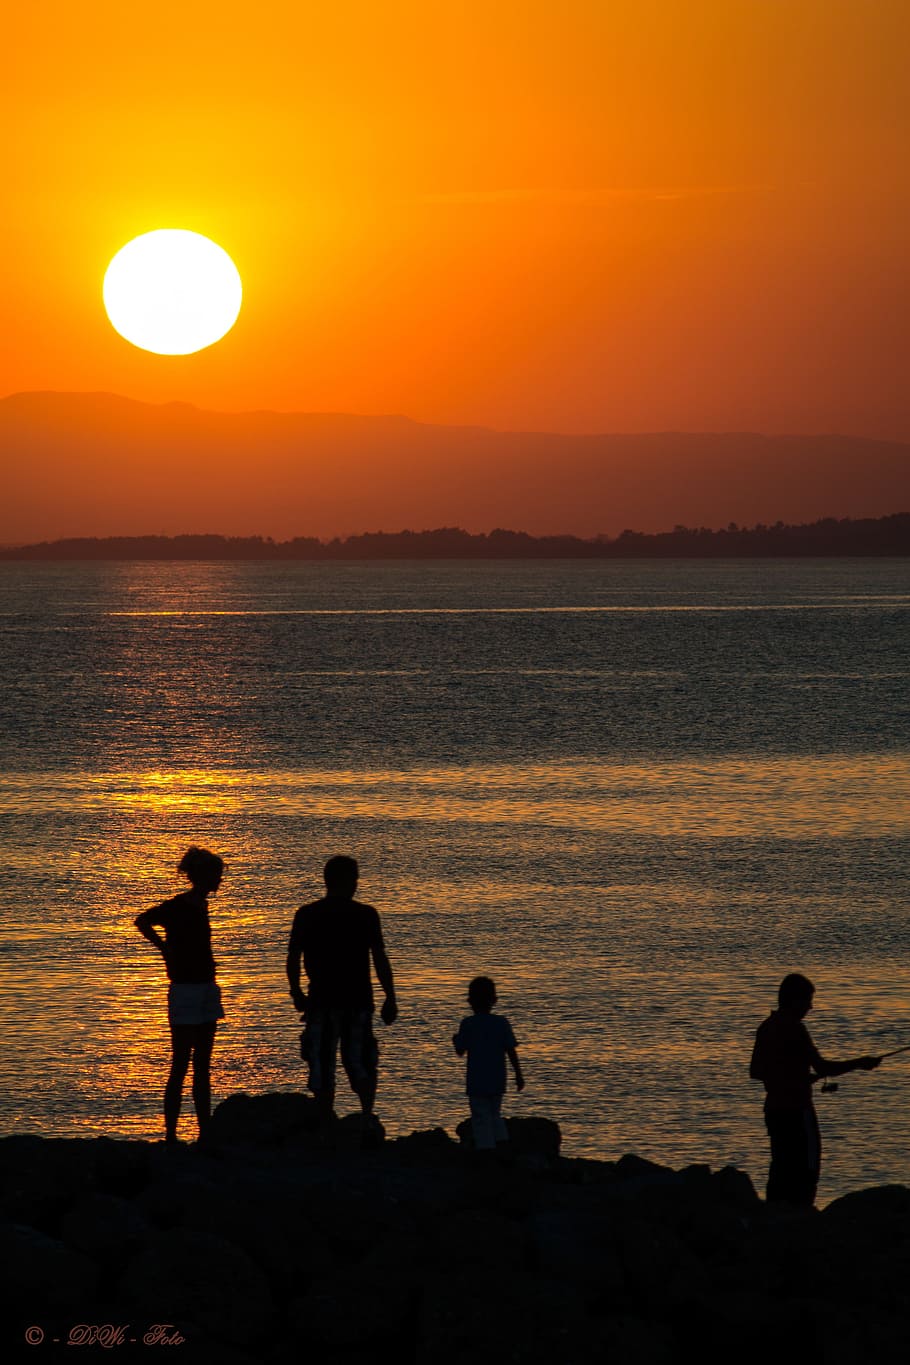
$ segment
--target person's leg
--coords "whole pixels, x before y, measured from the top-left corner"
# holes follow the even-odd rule
[[[369,1012],[358,1011],[346,1014],[340,1030],[341,1058],[352,1089],[358,1097],[364,1119],[370,1119],[373,1114],[378,1081],[378,1046],[372,1028],[372,1020]]]
[[[189,1065],[192,1049],[192,1027],[183,1025],[171,1025],[172,1053],[170,1071],[164,1093],[164,1110],[166,1141],[177,1142],[177,1128],[181,1105],[183,1085]]]
[[[806,1137],[806,1151],[807,1155],[805,1176],[800,1203],[810,1206],[814,1205],[820,1176],[821,1154],[821,1141],[817,1115],[814,1106],[802,1112]]]
[[[771,1159],[766,1196],[768,1202],[786,1202],[797,1206],[813,1204],[818,1175],[818,1157],[817,1124],[813,1124],[814,1111],[783,1110],[766,1113],[766,1120],[771,1146]]]
[[[211,1095],[210,1066],[217,1026],[215,1022],[196,1026],[194,1030],[193,1052],[192,1056],[193,1072],[192,1093],[200,1137],[204,1135],[211,1116]]]
[[[496,1097],[482,1096],[469,1096],[475,1151],[487,1151],[495,1149],[496,1140],[495,1117],[493,1107]]]
[[[310,1087],[318,1108],[320,1128],[324,1134],[330,1129],[335,1118],[334,1107],[336,1092],[336,1060],[339,1036],[339,1020],[337,1011],[317,1009],[307,1023],[307,1034],[309,1038]]]
[[[491,1104],[495,1143],[500,1144],[510,1141],[509,1130],[501,1114],[501,1108],[503,1099],[502,1095],[491,1097]]]

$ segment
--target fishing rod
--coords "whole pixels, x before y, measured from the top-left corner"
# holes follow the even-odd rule
[[[910,1051],[910,1043],[882,1054],[877,1054],[877,1061],[880,1062],[885,1059]],[[822,1094],[836,1093],[840,1087],[837,1082],[827,1080],[823,1080],[821,1087]],[[822,1079],[820,1076],[815,1079]]]

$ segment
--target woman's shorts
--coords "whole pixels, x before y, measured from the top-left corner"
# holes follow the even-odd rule
[[[200,1025],[214,1022],[224,1017],[220,988],[215,982],[209,983],[171,983],[168,990],[168,1018],[171,1026],[185,1026]]]

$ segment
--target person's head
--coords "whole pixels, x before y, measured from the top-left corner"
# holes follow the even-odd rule
[[[222,880],[224,865],[222,858],[205,849],[193,846],[188,849],[178,865],[178,871],[186,876],[195,890],[205,894],[216,892]]]
[[[358,862],[353,858],[343,855],[338,855],[331,858],[326,862],[323,874],[328,895],[333,897],[352,898],[357,888],[359,872]]]
[[[478,976],[471,981],[468,988],[468,1002],[474,1012],[489,1012],[496,1003],[497,999],[495,984],[491,978],[484,976]]]
[[[812,982],[802,974],[796,973],[791,973],[781,982],[778,992],[778,1004],[780,1008],[789,1010],[803,1017],[811,1010],[815,988]]]

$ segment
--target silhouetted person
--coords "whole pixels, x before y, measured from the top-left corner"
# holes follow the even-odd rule
[[[300,908],[295,916],[290,937],[286,969],[294,1006],[306,1017],[302,1051],[309,1067],[309,1087],[320,1107],[323,1126],[327,1126],[333,1117],[337,1049],[340,1043],[342,1064],[363,1111],[366,1133],[376,1126],[373,1113],[377,1084],[378,1052],[372,1025],[374,1002],[370,965],[371,960],[385,997],[380,1016],[386,1025],[394,1023],[398,1013],[392,970],[384,946],[379,913],[371,906],[355,900],[359,871],[355,858],[336,855],[324,867],[326,897]],[[301,990],[301,955],[308,982],[308,994]]]
[[[166,1142],[176,1142],[184,1081],[192,1059],[193,1071],[192,1094],[201,1139],[211,1116],[210,1064],[218,1019],[225,1017],[219,988],[216,983],[207,897],[217,891],[223,875],[223,859],[205,849],[190,847],[177,867],[188,878],[192,889],[136,916],[135,927],[162,952],[170,983],[168,993],[168,1014],[172,1043],[171,1067],[164,1095]],[[164,927],[165,939],[156,934],[154,926]]]
[[[460,1056],[467,1054],[466,1091],[469,1099],[475,1150],[493,1150],[497,1143],[509,1141],[508,1130],[500,1112],[506,1086],[506,1056],[512,1065],[517,1091],[524,1089],[524,1077],[520,1066],[514,1034],[507,1017],[491,1013],[497,999],[495,984],[489,977],[479,976],[470,981],[467,998],[474,1014],[463,1019],[452,1041],[456,1052]]]
[[[840,1075],[856,1069],[872,1070],[879,1065],[881,1057],[863,1056],[844,1061],[828,1061],[819,1054],[802,1020],[811,1009],[815,987],[804,975],[793,973],[784,978],[778,991],[778,1007],[758,1028],[750,1066],[750,1077],[763,1081],[766,1092],[764,1112],[772,1152],[766,1193],[767,1201],[784,1201],[797,1206],[811,1206],[815,1199],[820,1172],[821,1148],[819,1128],[812,1096],[812,1084],[821,1077]]]

